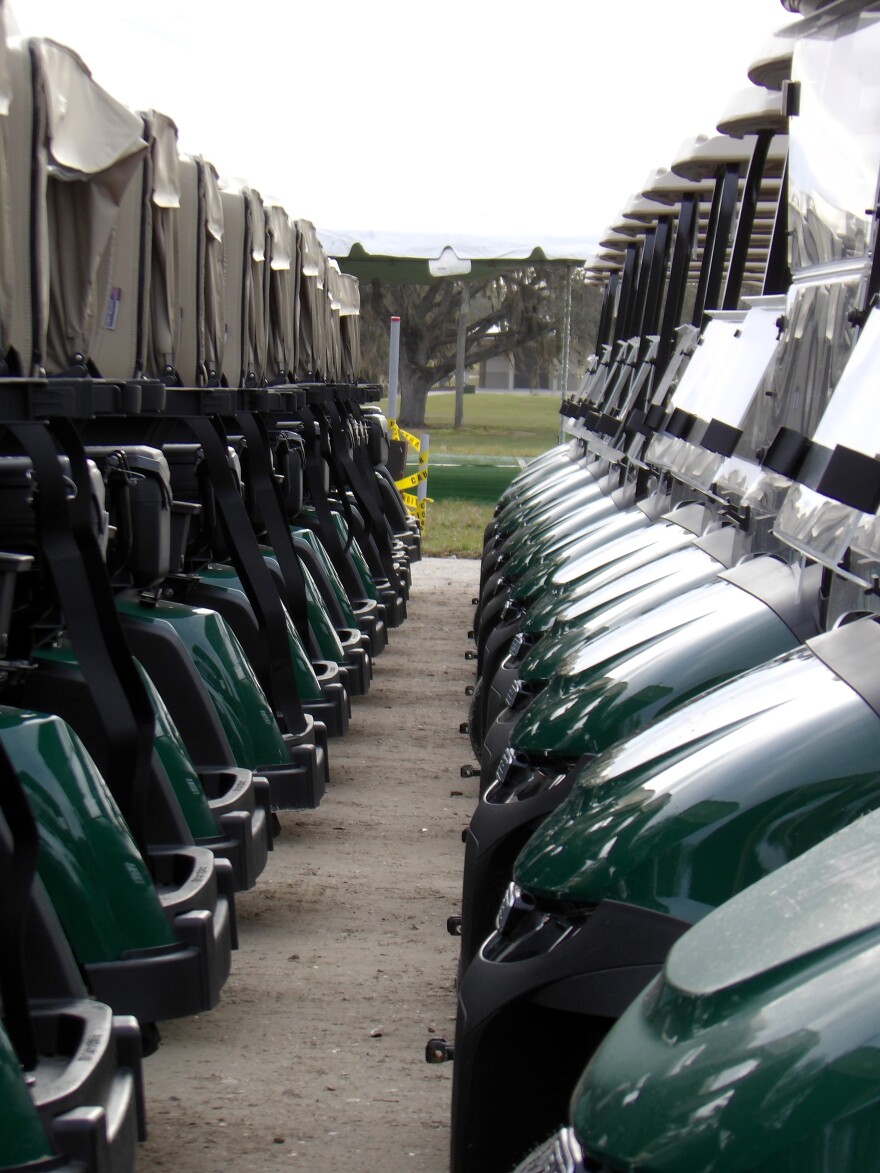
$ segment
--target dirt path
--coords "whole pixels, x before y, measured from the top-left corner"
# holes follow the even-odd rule
[[[430,559],[414,566],[408,620],[376,663],[371,694],[354,702],[350,735],[331,744],[331,786],[318,811],[282,814],[283,832],[255,890],[238,898],[240,945],[220,1006],[209,1014],[164,1026],[162,1048],[146,1062],[149,1141],[141,1147],[139,1168],[201,1173],[301,1169],[355,1173],[440,1173],[448,1168],[450,1066],[427,1066],[423,1047],[432,1034],[454,1035],[456,941],[445,933],[445,917],[458,909],[463,848],[460,837],[474,806],[477,780],[461,781],[458,767],[472,758],[458,726],[466,717],[465,687],[473,675],[464,657],[479,563],[452,559]]]

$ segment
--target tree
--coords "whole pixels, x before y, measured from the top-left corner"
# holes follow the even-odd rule
[[[362,291],[362,331],[364,366],[376,376],[384,370],[379,355],[387,355],[387,335],[389,318],[396,313],[402,321],[399,372],[401,395],[400,421],[407,427],[423,427],[428,390],[447,379],[456,370],[456,345],[462,282],[446,279],[428,285],[386,284],[375,281]],[[470,282],[470,313],[467,327],[465,365],[470,366],[529,347],[545,366],[559,353],[561,338],[560,290],[566,270],[545,264],[517,269],[489,281]]]

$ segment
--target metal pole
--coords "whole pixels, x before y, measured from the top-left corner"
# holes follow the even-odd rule
[[[454,429],[458,430],[461,426],[463,421],[463,402],[465,373],[466,339],[469,309],[470,289],[468,282],[463,282],[462,287],[457,336],[456,377],[455,404],[454,417]]]
[[[561,389],[560,396],[563,400],[568,389],[570,354],[571,328],[572,282],[573,269],[567,266],[564,296],[562,363]]]
[[[398,412],[398,381],[400,334],[400,316],[391,316],[390,323],[389,370],[388,385],[388,417],[396,420]]]

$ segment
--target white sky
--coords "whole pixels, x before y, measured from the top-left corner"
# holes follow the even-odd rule
[[[22,33],[49,36],[76,49],[101,85],[130,107],[159,109],[176,120],[181,149],[213,160],[220,173],[241,178],[322,228],[384,229],[595,238],[654,167],[667,165],[684,138],[710,132],[735,92],[750,85],[745,71],[775,30],[792,20],[778,0],[443,0],[428,5],[417,0],[313,0],[309,3],[253,0],[5,0]]]

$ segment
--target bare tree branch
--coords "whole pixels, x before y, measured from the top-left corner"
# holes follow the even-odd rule
[[[423,424],[427,391],[454,373],[461,281],[445,280],[426,285],[382,285],[373,281],[362,304],[362,351],[365,367],[379,380],[387,369],[388,318],[395,313],[401,318],[400,381],[403,405],[402,420],[415,425]],[[566,270],[545,265],[521,267],[485,281],[470,281],[471,316],[466,331],[466,364],[470,367],[503,355],[515,355],[534,379],[553,362],[560,350],[563,290]],[[600,295],[575,273],[572,310],[574,363],[587,360],[596,334],[590,323],[598,322]]]

